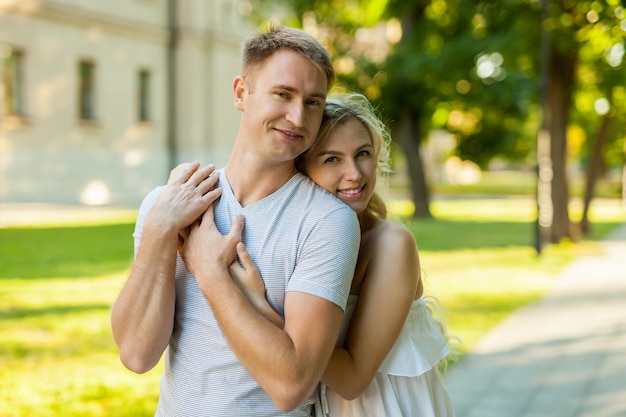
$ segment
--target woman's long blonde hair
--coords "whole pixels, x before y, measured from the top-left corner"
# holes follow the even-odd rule
[[[390,134],[388,128],[378,115],[378,113],[364,95],[356,93],[333,93],[327,98],[322,121],[317,138],[311,148],[296,160],[296,166],[301,172],[305,173],[303,161],[306,156],[317,149],[335,129],[351,118],[355,118],[362,123],[368,133],[374,149],[374,155],[377,160],[377,191],[382,187],[383,177],[390,173],[389,158]],[[387,208],[384,200],[376,190],[364,211],[383,219],[387,219]]]

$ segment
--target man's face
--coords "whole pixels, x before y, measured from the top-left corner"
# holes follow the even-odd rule
[[[311,146],[317,135],[323,114],[327,88],[327,80],[325,74],[317,69],[309,60],[289,50],[279,50],[256,67],[246,78],[235,85],[236,107],[243,112],[242,123],[249,146],[254,147],[259,153],[276,162],[292,160]]]

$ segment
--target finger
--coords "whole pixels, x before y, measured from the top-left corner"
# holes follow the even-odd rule
[[[215,166],[212,164],[208,165],[196,170],[188,179],[189,184],[195,187],[197,187],[204,181],[211,177],[215,170]]]
[[[180,184],[184,183],[189,180],[193,173],[197,171],[200,165],[196,160],[195,162],[182,163],[177,166],[171,170],[170,175],[168,180],[168,184],[178,183]]]
[[[257,268],[245,246],[242,242],[239,242],[236,247],[238,256],[241,263],[243,267],[246,271],[256,271]]]
[[[201,220],[199,219],[198,219],[188,226],[187,228],[189,231],[189,232],[185,239],[186,242],[189,242],[193,233],[194,235],[196,231],[197,231],[201,224]]]
[[[232,238],[236,238],[240,242],[244,226],[245,219],[243,215],[239,213],[235,218],[232,223],[230,233],[229,231],[228,236]]]
[[[196,189],[203,195],[216,188],[219,178],[219,174],[213,171],[209,176],[204,179],[197,185]]]
[[[229,232],[225,237],[226,244],[225,247],[227,249],[224,253],[231,257],[230,259],[231,261],[236,258],[237,252],[236,248],[237,244],[241,242],[241,237],[243,228],[244,220],[243,215],[238,215],[232,223],[231,228]],[[212,217],[211,216],[211,220],[214,221]]]
[[[233,281],[246,295],[248,292],[248,278],[246,272],[236,260],[229,266],[229,273]]]
[[[204,226],[202,227],[215,226],[214,215],[214,210],[213,205],[209,205],[200,218],[199,222]]]
[[[189,233],[190,232],[189,227],[185,227],[179,231],[179,236],[184,240],[188,239]]]
[[[185,244],[185,238],[183,238],[179,233],[178,238],[178,251],[181,255],[182,256],[184,252]]]
[[[222,193],[222,188],[217,188],[208,192],[202,196],[203,203],[208,206],[213,204],[213,203],[219,199]]]
[[[179,231],[178,238],[178,249],[182,254],[186,241],[188,240],[190,231],[190,227],[187,227]]]

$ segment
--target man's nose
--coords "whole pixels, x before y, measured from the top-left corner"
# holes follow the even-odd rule
[[[290,104],[286,118],[288,121],[296,127],[303,127],[304,123],[304,107],[302,103],[294,101]]]

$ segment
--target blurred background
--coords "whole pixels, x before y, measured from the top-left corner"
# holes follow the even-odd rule
[[[0,123],[0,201],[125,206],[136,206],[151,188],[164,182],[171,167],[182,161],[197,160],[225,164],[239,118],[232,105],[231,83],[239,68],[240,44],[245,37],[270,23],[301,27],[319,39],[331,53],[340,78],[336,88],[362,92],[376,104],[393,131],[395,176],[390,179],[392,188],[411,200],[414,217],[431,216],[431,193],[501,178],[511,192],[537,194],[538,227],[552,229],[543,237],[552,242],[574,237],[567,209],[571,195],[583,198],[582,232],[587,229],[588,206],[596,194],[616,199],[623,195],[626,104],[626,71],[624,61],[626,14],[623,1],[562,1],[536,0],[467,2],[439,0],[306,1],[220,0],[82,0],[0,1],[1,116]]]
[[[246,37],[271,23],[300,27],[317,38],[330,51],[339,77],[335,89],[362,92],[373,102],[393,132],[392,175],[387,179],[391,211],[414,232],[420,249],[428,292],[442,300],[451,332],[462,339],[461,354],[510,312],[541,297],[564,266],[580,255],[597,252],[596,242],[626,220],[625,166],[626,152],[626,0],[519,0],[462,1],[455,0],[0,0],[0,335],[0,416],[153,415],[158,393],[159,368],[141,377],[123,370],[109,332],[108,310],[125,279],[132,259],[132,229],[137,207],[148,191],[166,181],[171,168],[181,161],[226,164],[240,119],[233,105],[231,84],[240,67],[240,45]]]

